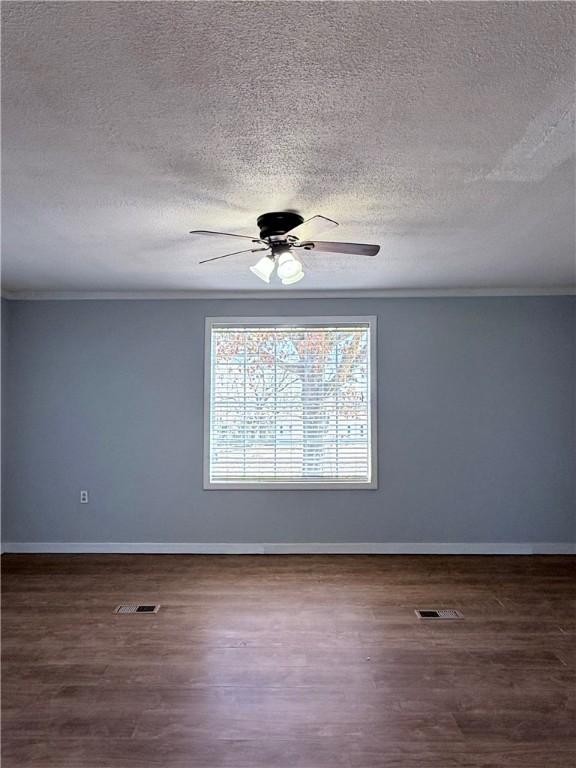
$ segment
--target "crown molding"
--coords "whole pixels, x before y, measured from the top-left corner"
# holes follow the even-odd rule
[[[295,290],[225,291],[176,291],[172,290],[160,291],[65,291],[24,290],[22,291],[2,290],[2,298],[10,300],[32,301],[101,300],[203,300],[224,299],[228,300],[281,299],[351,299],[374,298],[433,298],[452,297],[456,298],[475,297],[556,296],[576,296],[576,286],[558,287],[510,288],[459,288],[413,289],[349,290],[321,290],[299,291]]]

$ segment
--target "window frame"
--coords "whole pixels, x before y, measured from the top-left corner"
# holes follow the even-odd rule
[[[205,317],[204,366],[204,395],[203,399],[204,415],[203,479],[203,490],[374,490],[378,488],[377,434],[378,430],[377,411],[377,319],[376,315],[358,316],[291,316]],[[307,482],[301,481],[272,483],[268,482],[235,482],[210,481],[210,457],[211,439],[210,430],[211,404],[212,330],[216,327],[256,327],[269,326],[273,328],[300,326],[306,328],[322,328],[326,326],[339,324],[346,326],[357,324],[369,327],[370,405],[370,480],[366,482],[360,481],[333,481]]]

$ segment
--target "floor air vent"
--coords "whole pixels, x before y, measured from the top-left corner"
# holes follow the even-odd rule
[[[452,609],[417,609],[415,612],[418,618],[428,620],[448,620],[463,619],[464,617],[460,611]]]
[[[121,604],[114,609],[114,613],[119,614],[151,613],[156,613],[160,610],[160,605],[146,604]]]

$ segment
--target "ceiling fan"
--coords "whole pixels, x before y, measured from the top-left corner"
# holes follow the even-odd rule
[[[317,235],[339,225],[338,223],[324,216],[316,215],[305,221],[301,215],[292,211],[265,213],[258,217],[257,224],[260,231],[259,237],[252,237],[233,233],[198,230],[191,231],[190,234],[203,236],[232,237],[252,241],[253,247],[203,260],[198,263],[202,264],[245,253],[267,252],[249,269],[264,282],[269,283],[275,268],[282,283],[288,285],[299,282],[304,276],[302,263],[293,251],[298,249],[337,254],[374,256],[381,250],[379,245],[315,240]]]

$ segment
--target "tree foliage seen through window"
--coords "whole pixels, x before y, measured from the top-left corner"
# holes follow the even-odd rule
[[[210,476],[213,482],[269,482],[368,481],[370,464],[370,415],[369,326],[301,328],[216,327],[212,329],[211,350]]]

